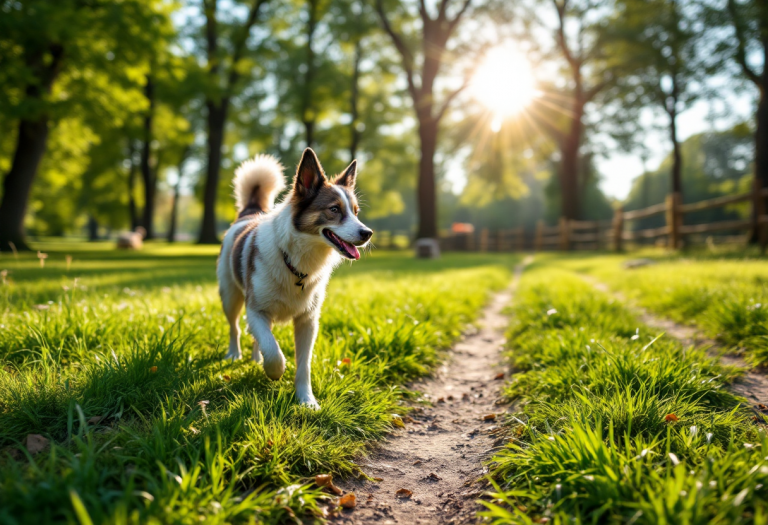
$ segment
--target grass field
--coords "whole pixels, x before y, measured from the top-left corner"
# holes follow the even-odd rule
[[[484,515],[496,523],[618,523],[653,524],[768,523],[768,462],[765,426],[725,388],[734,371],[722,368],[702,351],[686,347],[639,324],[625,307],[592,287],[571,270],[594,271],[619,262],[613,259],[571,258],[544,258],[525,274],[516,296],[509,336],[510,360],[517,372],[507,387],[507,395],[517,402],[518,412],[512,420],[510,443],[493,458],[492,471],[498,490]],[[634,278],[621,289],[633,289],[638,282]],[[720,277],[723,283],[731,282],[732,274]],[[649,267],[647,287],[653,278]]]
[[[355,458],[391,428],[394,414],[402,413],[403,384],[410,379],[429,373],[441,358],[440,349],[447,347],[480,310],[490,291],[506,286],[515,257],[451,254],[438,261],[414,261],[409,254],[375,253],[354,265],[340,268],[332,280],[323,313],[313,368],[314,390],[322,408],[318,413],[298,406],[293,395],[293,365],[279,382],[268,381],[260,367],[248,361],[231,364],[221,360],[226,351],[227,326],[218,301],[214,269],[217,249],[186,246],[149,245],[142,253],[117,253],[110,246],[65,244],[39,246],[48,256],[43,269],[34,255],[0,257],[0,270],[6,270],[0,291],[0,520],[7,524],[48,523],[283,523],[317,515],[319,491],[309,482],[320,473],[349,474],[357,470]],[[275,334],[290,363],[293,345],[291,327],[279,327]],[[33,456],[22,445],[35,433],[51,441],[45,450]],[[250,335],[244,334],[244,348],[250,346]]]
[[[768,366],[768,265],[764,260],[756,259],[672,257],[660,257],[655,264],[627,270],[622,264],[633,257],[606,256],[601,257],[574,259],[569,263],[573,268],[590,273],[638,304],[654,312],[682,323],[700,326],[709,336],[716,339],[730,350],[743,352],[754,365]]]

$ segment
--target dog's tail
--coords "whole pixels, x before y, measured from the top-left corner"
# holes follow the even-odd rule
[[[243,162],[235,171],[235,176],[233,181],[234,195],[238,212],[241,216],[253,213],[271,211],[276,195],[286,187],[283,175],[283,167],[274,156],[261,154]]]

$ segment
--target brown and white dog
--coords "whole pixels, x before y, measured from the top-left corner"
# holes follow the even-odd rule
[[[228,359],[241,359],[239,318],[244,302],[248,324],[255,340],[252,355],[255,362],[263,360],[264,373],[272,380],[279,380],[285,371],[285,358],[271,331],[273,323],[294,320],[296,367],[295,386],[299,402],[319,409],[311,387],[311,358],[326,288],[333,270],[344,258],[356,260],[360,257],[358,247],[366,246],[373,232],[357,219],[359,208],[354,191],[357,173],[356,160],[332,181],[328,180],[314,152],[307,147],[301,158],[291,192],[272,210],[274,199],[285,185],[281,163],[272,156],[260,155],[243,163],[235,172],[234,192],[239,215],[225,235],[217,269],[220,296],[230,327]]]

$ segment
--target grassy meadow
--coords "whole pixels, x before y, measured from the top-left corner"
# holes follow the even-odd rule
[[[5,270],[0,287],[0,522],[6,524],[47,523],[287,523],[322,515],[321,494],[310,481],[315,474],[357,474],[356,458],[391,429],[409,380],[429,373],[441,358],[441,353],[478,314],[490,293],[507,285],[516,256],[448,255],[437,261],[415,261],[410,254],[380,252],[338,269],[331,282],[323,313],[313,366],[313,387],[322,409],[317,412],[298,406],[293,394],[292,327],[280,327],[274,332],[290,363],[283,379],[271,383],[258,365],[246,360],[234,364],[222,361],[227,345],[227,325],[218,300],[214,271],[217,248],[149,244],[139,253],[116,252],[109,244],[49,243],[35,247],[49,254],[43,268],[34,254],[0,257],[0,271]],[[45,449],[33,455],[25,447],[27,435],[40,434],[50,441]],[[250,334],[243,333],[244,355],[251,344]]]
[[[632,271],[632,279],[618,279],[619,257],[544,257],[525,272],[515,298],[509,335],[509,361],[515,371],[505,391],[516,403],[517,412],[511,419],[509,443],[492,458],[491,475],[497,488],[483,515],[495,523],[626,523],[643,524],[768,523],[768,464],[765,416],[756,416],[744,401],[726,390],[736,372],[707,357],[703,349],[689,348],[639,323],[625,306],[585,282],[574,270],[594,272],[623,290],[651,290],[654,274],[667,266],[658,265]],[[691,283],[708,271],[720,276],[714,285],[724,290],[738,278],[728,265],[741,263],[689,263],[671,260],[667,265],[691,276]],[[668,281],[655,280],[659,296],[675,280],[670,276]],[[655,300],[637,293],[644,305]],[[634,277],[648,272],[644,279]]]

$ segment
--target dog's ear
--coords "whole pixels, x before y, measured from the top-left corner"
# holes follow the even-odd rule
[[[311,195],[318,191],[325,183],[326,179],[323,169],[314,151],[310,148],[306,148],[303,153],[301,160],[297,169],[294,186],[294,191],[298,196],[303,198]]]
[[[353,160],[346,170],[335,179],[334,184],[344,186],[350,189],[354,189],[356,183],[357,173],[357,161]]]

